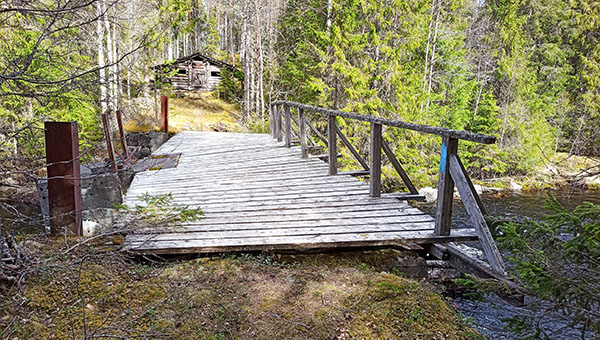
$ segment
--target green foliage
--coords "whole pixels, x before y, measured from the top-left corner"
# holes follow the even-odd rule
[[[275,86],[289,99],[312,104],[425,124],[494,135],[498,137],[498,144],[490,147],[471,143],[461,143],[461,157],[474,176],[482,177],[526,173],[535,169],[556,150],[597,154],[600,149],[598,133],[600,98],[600,52],[597,8],[589,0],[565,1],[498,0],[475,2],[454,0],[436,1],[404,1],[334,0],[328,14],[326,0],[291,0],[281,23]],[[437,165],[439,138],[388,128],[387,137],[417,183],[434,183]],[[338,121],[351,140],[355,141],[361,153],[368,154],[368,143],[363,143],[369,127],[353,122]]]
[[[64,39],[72,39],[80,33],[78,28],[63,29],[51,34],[30,28],[39,25],[47,25],[50,19],[42,16],[35,19],[19,14],[6,19],[0,29],[0,68],[3,76],[0,80],[0,129],[6,138],[1,138],[0,153],[3,157],[10,153],[24,159],[41,159],[44,155],[43,121],[78,121],[80,145],[84,159],[90,155],[87,151],[93,147],[101,132],[96,110],[96,99],[93,73],[74,79],[68,80],[75,70],[90,69],[96,62],[88,56],[72,52],[73,46],[64,44]]]
[[[468,65],[465,29],[468,24],[466,14],[467,6],[459,1],[444,2],[439,14],[440,25],[434,57],[445,62],[429,65],[433,48],[431,44],[433,33],[428,37],[428,26],[435,21],[428,1],[396,1],[390,3],[362,0],[338,0],[332,2],[331,27],[325,26],[326,18],[320,8],[327,8],[324,1],[303,1],[290,1],[290,8],[282,23],[283,34],[279,47],[286,58],[280,61],[277,88],[281,88],[294,100],[361,113],[425,124],[492,134],[497,133],[501,125],[496,101],[490,88],[483,88]],[[389,128],[386,137],[392,144],[397,156],[418,184],[431,184],[435,181],[439,160],[439,137],[420,134]],[[497,148],[489,148],[482,152],[481,146],[468,144],[462,150],[467,164],[483,165],[478,171],[485,174],[503,173],[508,167],[498,155],[503,153]],[[368,154],[368,125],[338,119],[338,124],[362,154]],[[430,71],[432,92],[427,91]],[[350,163],[344,165],[351,168],[356,164]]]
[[[524,222],[511,222],[500,225],[498,239],[500,246],[511,254],[509,258],[515,273],[530,292],[551,302],[549,310],[561,312],[572,317],[572,324],[580,327],[582,335],[588,332],[600,336],[600,315],[598,311],[600,296],[600,287],[595,280],[600,274],[600,206],[586,202],[570,211],[561,206],[555,198],[549,197],[545,206],[550,212],[545,222],[528,220]]]
[[[242,100],[243,96],[243,84],[241,80],[233,72],[226,68],[221,69],[221,81],[218,86],[217,89],[219,96],[225,100],[230,103],[240,104]]]
[[[183,223],[196,221],[202,219],[204,214],[200,207],[193,208],[188,206],[177,206],[172,204],[173,197],[171,193],[166,194],[152,195],[146,193],[137,197],[144,202],[144,204],[136,205],[134,210],[130,210],[127,206],[122,205],[115,207],[122,212],[132,214],[136,222],[140,221],[143,226],[152,226],[165,227],[163,226],[175,227]]]
[[[480,290],[480,285],[478,281],[477,281],[472,278],[468,277],[466,278],[459,278],[452,280],[456,285],[461,287],[465,289],[464,296],[472,300],[480,301],[483,300],[483,293],[481,289]]]

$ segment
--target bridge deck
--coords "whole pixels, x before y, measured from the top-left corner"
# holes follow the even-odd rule
[[[125,236],[125,248],[135,252],[164,254],[289,249],[298,249],[400,245],[410,243],[433,243],[477,239],[474,229],[453,230],[450,236],[437,236],[433,234],[434,218],[396,198],[370,198],[368,185],[349,175],[329,176],[327,164],[317,158],[301,159],[299,147],[286,148],[268,135],[254,134],[183,132],[170,139],[155,154],[181,153],[178,167],[137,173],[125,197],[125,204],[132,206],[142,203],[138,195],[146,193],[153,195],[172,193],[174,203],[201,208],[206,216],[201,220],[181,226],[141,230]]]

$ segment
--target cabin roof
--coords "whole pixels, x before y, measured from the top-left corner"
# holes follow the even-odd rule
[[[217,66],[221,68],[226,68],[235,73],[240,72],[236,67],[232,65],[222,61],[205,55],[200,53],[195,53],[190,55],[179,58],[172,62],[165,63],[158,65],[153,66],[152,69],[156,69],[161,68],[167,66],[178,64],[190,60],[196,60],[207,61],[211,64]]]

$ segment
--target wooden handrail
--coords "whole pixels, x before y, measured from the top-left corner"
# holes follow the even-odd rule
[[[389,126],[415,131],[425,133],[449,137],[464,140],[486,144],[494,144],[496,141],[496,137],[462,130],[456,130],[420,124],[406,122],[399,120],[386,119],[374,116],[336,110],[327,109],[315,106],[308,105],[296,102],[279,100],[272,103],[272,105],[284,105],[322,114],[329,116],[330,115]]]
[[[307,145],[306,116],[307,111],[324,114],[327,118],[327,138],[329,170],[330,175],[343,174],[349,172],[338,172],[337,165],[337,152],[336,137],[339,137],[366,170],[355,172],[358,175],[369,175],[370,197],[381,197],[381,159],[382,149],[410,191],[411,196],[416,197],[417,191],[411,181],[382,135],[382,125],[442,136],[442,140],[440,160],[440,175],[438,187],[437,206],[435,221],[435,235],[449,235],[451,230],[451,218],[454,187],[456,186],[467,211],[482,243],[484,252],[494,271],[503,274],[505,270],[503,260],[493,239],[484,218],[485,210],[471,180],[468,175],[458,155],[458,145],[460,140],[489,144],[495,143],[496,137],[466,131],[462,131],[405,122],[398,120],[385,119],[373,116],[335,110],[331,110],[289,101],[276,101],[271,103],[271,130],[274,138],[281,142],[282,128],[282,116],[285,109],[286,133],[286,146],[290,146],[290,108],[295,107],[300,115],[297,124],[303,159],[308,157]],[[336,120],[337,116],[370,123],[371,163],[369,167],[344,135],[337,125]],[[319,138],[324,138],[319,132]]]

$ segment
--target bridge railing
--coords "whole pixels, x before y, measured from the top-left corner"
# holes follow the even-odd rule
[[[496,137],[471,132],[443,128],[336,110],[332,110],[290,101],[276,101],[270,104],[270,134],[280,142],[284,140],[286,148],[297,142],[301,147],[302,158],[308,158],[310,148],[317,148],[317,143],[307,130],[311,130],[315,137],[327,145],[327,155],[319,156],[328,159],[330,175],[344,174],[357,175],[369,175],[370,197],[381,197],[381,178],[382,150],[408,189],[409,193],[391,194],[384,194],[385,197],[393,197],[401,199],[423,199],[382,134],[382,126],[386,126],[441,136],[442,140],[435,224],[435,235],[450,235],[452,207],[454,187],[456,187],[482,244],[483,250],[492,268],[499,273],[504,273],[504,263],[494,241],[484,218],[486,213],[479,196],[458,155],[459,140],[490,144],[495,143]],[[336,117],[340,117],[370,123],[370,162],[368,163],[351,144],[337,124]],[[338,137],[364,169],[357,171],[338,171],[337,160],[338,155],[337,142]],[[327,136],[323,135],[307,117],[307,112],[322,114],[327,120]],[[291,108],[295,108],[298,114],[297,118],[291,114]]]

